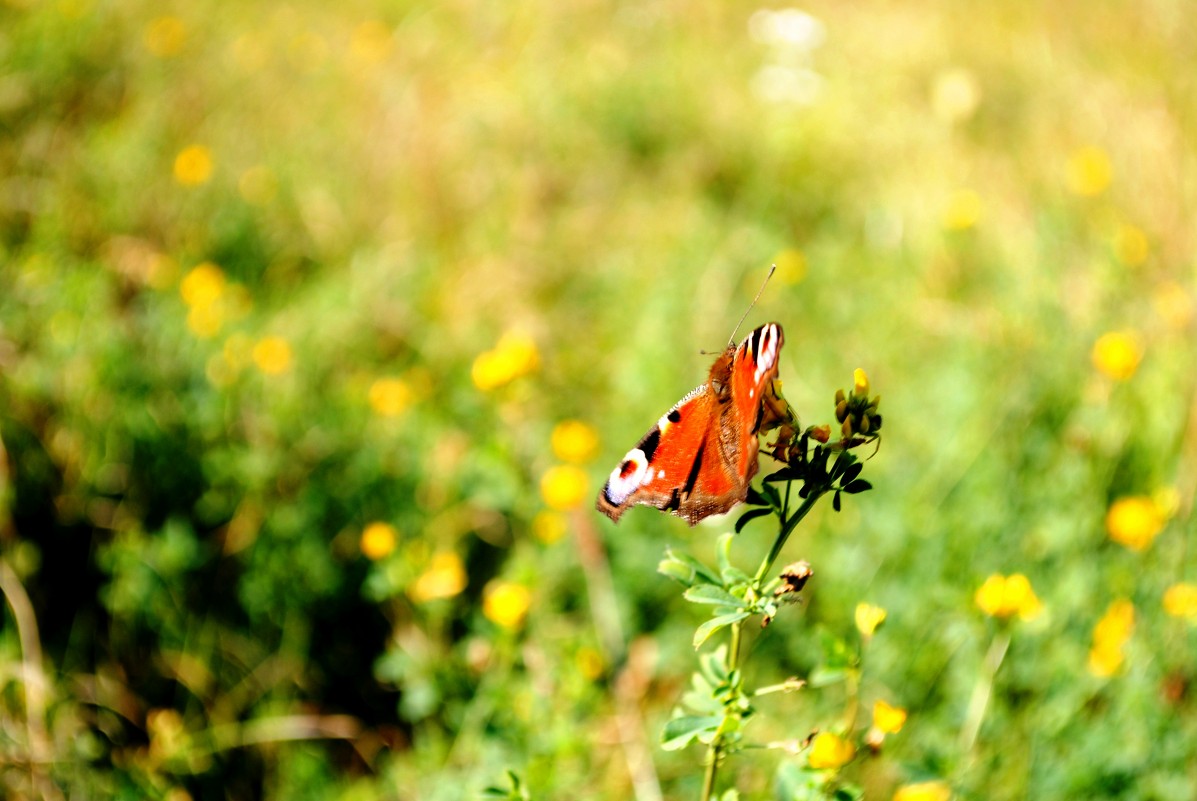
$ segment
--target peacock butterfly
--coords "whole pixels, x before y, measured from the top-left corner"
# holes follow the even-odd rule
[[[643,504],[669,511],[693,525],[708,516],[726,512],[746,498],[749,485],[758,468],[758,433],[782,419],[777,409],[785,404],[774,391],[780,349],[785,339],[778,323],[768,323],[752,331],[737,347],[731,342],[711,367],[707,381],[686,395],[657,422],[612,472],[597,499],[596,508],[616,522],[632,505]]]

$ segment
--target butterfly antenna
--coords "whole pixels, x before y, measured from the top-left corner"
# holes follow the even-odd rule
[[[729,340],[729,346],[734,346],[735,342],[735,336],[748,314],[756,304],[764,290],[768,282],[776,270],[776,264],[772,264],[769,271],[754,298],[747,308],[737,324]]]

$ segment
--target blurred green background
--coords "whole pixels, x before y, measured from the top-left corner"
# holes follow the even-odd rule
[[[845,770],[876,799],[911,781],[939,780],[961,799],[1197,797],[1196,574],[1188,549],[1197,460],[1193,226],[1197,188],[1197,32],[1186,0],[804,3],[801,9],[726,2],[162,3],[95,0],[10,0],[0,5],[0,449],[0,795],[10,798],[467,799],[514,768],[540,798],[697,798],[700,752],[663,753],[655,742],[695,665],[689,637],[699,618],[655,565],[670,543],[708,557],[727,519],[698,526],[640,508],[615,528],[590,507],[607,472],[654,420],[703,377],[772,261],[780,268],[745,325],[782,323],[785,394],[807,424],[832,421],[832,396],[862,366],[883,398],[887,436],[865,471],[877,490],[816,511],[784,552],[815,565],[805,603],[751,641],[754,682],[810,673],[820,630],[851,640],[855,605],[864,600],[889,612],[865,653],[859,726],[877,698],[909,710],[905,727]],[[779,698],[753,724],[761,740],[803,736],[842,718],[846,698],[836,687]],[[777,756],[742,756],[731,773],[747,798],[770,798]],[[993,575],[1025,574],[1042,608],[1004,607],[979,589]],[[737,540],[735,555],[754,565],[773,536],[762,523]]]

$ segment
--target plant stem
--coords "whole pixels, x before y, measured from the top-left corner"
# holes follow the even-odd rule
[[[789,536],[797,525],[827,490],[810,494],[792,515],[784,519],[776,539],[768,555],[761,564],[753,581],[753,588],[759,592],[764,578],[772,567]],[[719,763],[723,756],[723,736],[720,731],[713,738],[707,749],[705,770],[701,801],[712,801]],[[731,625],[731,640],[728,653],[728,663],[729,673],[738,670],[739,666],[742,638],[742,621]],[[788,508],[788,486],[786,504]]]
[[[723,755],[723,737],[720,731],[714,737],[708,746],[706,756],[706,763],[701,801],[710,801],[713,797],[718,767]],[[738,670],[742,639],[742,621],[731,624],[731,640],[728,653],[728,663],[729,673]]]
[[[992,691],[996,674],[1001,665],[1010,644],[1010,632],[1004,628],[996,634],[983,663],[982,670],[979,676],[969,703],[964,723],[961,730],[958,747],[966,759],[970,758],[982,724]]]
[[[761,564],[753,580],[753,586],[759,590],[765,577],[773,565],[793,530],[812,508],[817,501],[827,490],[811,493],[791,516],[785,520],[773,545],[767,557]]]

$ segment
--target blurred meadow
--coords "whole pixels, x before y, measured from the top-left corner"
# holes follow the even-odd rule
[[[814,565],[803,603],[748,639],[754,682],[815,675],[827,637],[863,650],[858,687],[833,685],[778,697],[753,723],[760,741],[882,727],[885,741],[839,769],[873,799],[1197,798],[1197,555],[1189,554],[1197,460],[1194,222],[1197,218],[1197,24],[1187,0],[806,2],[799,8],[723,2],[153,3],[136,0],[6,0],[0,4],[0,729],[0,795],[12,799],[471,799],[515,770],[536,798],[697,799],[701,751],[662,751],[658,739],[696,664],[690,636],[700,617],[656,566],[668,545],[709,558],[734,515],[696,526],[642,507],[613,527],[592,501],[615,462],[710,366],[772,262],[779,269],[741,330],[775,319],[787,333],[779,375],[804,423],[833,422],[834,393],[862,366],[883,399],[887,434],[866,469],[875,491],[814,509],[782,554]],[[721,778],[748,798],[788,798],[778,766],[808,758],[755,750]],[[773,535],[748,525],[732,553],[753,564]],[[903,723],[870,722],[877,700],[907,713]]]

